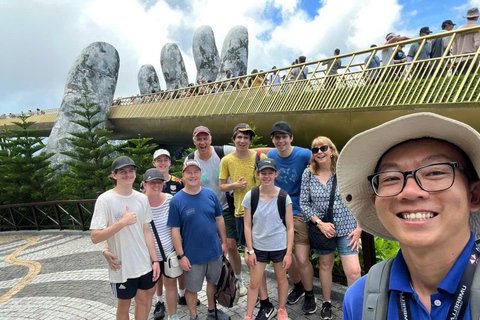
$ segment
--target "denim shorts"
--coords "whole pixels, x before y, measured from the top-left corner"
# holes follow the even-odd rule
[[[337,250],[339,255],[351,255],[358,254],[358,250],[351,251],[351,247],[353,246],[348,247],[347,245],[350,243],[351,239],[347,239],[347,236],[343,236],[341,237],[337,237],[335,238]],[[318,250],[314,249],[314,252],[320,255],[327,255],[332,253],[335,251],[327,250]]]

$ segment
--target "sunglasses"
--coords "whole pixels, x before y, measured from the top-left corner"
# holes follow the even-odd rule
[[[313,147],[311,150],[313,154],[315,154],[319,152],[319,151],[324,152],[326,152],[328,150],[329,146],[328,145],[324,145],[320,147]]]

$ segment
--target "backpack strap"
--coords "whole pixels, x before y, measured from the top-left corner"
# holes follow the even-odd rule
[[[362,320],[385,320],[387,316],[389,292],[388,294],[390,274],[394,258],[390,258],[372,266],[368,273],[364,291],[363,308]]]
[[[480,304],[477,302],[480,301],[480,263],[477,263],[477,267],[476,267],[470,292],[470,304],[471,318],[475,320],[476,320],[480,319]],[[480,243],[478,241],[477,239],[477,243]]]
[[[260,193],[259,188],[259,186],[256,186],[251,189],[251,216],[252,226],[253,224],[253,216],[257,208],[259,200]]]
[[[214,146],[214,149],[219,158],[221,159],[225,156],[224,147],[222,146]]]
[[[286,213],[286,201],[287,195],[288,195],[286,191],[282,189],[280,189],[277,201],[277,206],[280,217],[282,221],[286,228],[286,223],[285,219]]]
[[[255,160],[253,176],[253,180],[255,184],[257,183],[256,176],[256,172],[258,167],[258,163],[261,159],[261,153],[257,151],[255,156]]]

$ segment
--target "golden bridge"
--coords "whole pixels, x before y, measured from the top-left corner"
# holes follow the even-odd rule
[[[139,133],[146,137],[153,137],[157,143],[173,145],[190,145],[193,128],[201,124],[210,127],[216,144],[230,142],[232,129],[238,122],[254,122],[259,134],[268,137],[271,126],[278,120],[288,121],[294,129],[295,144],[308,146],[313,138],[319,135],[327,135],[340,146],[357,133],[399,116],[414,112],[429,111],[448,116],[466,122],[480,131],[480,89],[479,60],[480,48],[475,52],[453,55],[450,50],[455,44],[455,39],[472,32],[480,32],[480,26],[471,28],[441,33],[318,60],[288,67],[175,90],[114,100],[111,106],[107,124],[113,130],[112,139],[125,139],[137,137]],[[393,54],[387,65],[374,68],[367,68],[375,55],[381,57],[382,50],[391,48],[396,53],[402,45],[408,45],[419,41],[420,47],[413,60],[403,63],[393,63]],[[418,60],[419,53],[428,41],[447,36],[451,37],[442,57]],[[39,135],[48,136],[57,115],[58,109],[45,110],[45,114],[31,116],[28,121],[34,121]],[[0,119],[0,127],[13,128],[17,118]],[[343,64],[337,75],[332,72],[332,65],[340,58]],[[272,83],[265,82],[272,75]],[[309,75],[302,80],[301,73]]]

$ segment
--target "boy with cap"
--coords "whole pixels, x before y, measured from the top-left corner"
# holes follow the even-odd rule
[[[91,224],[91,237],[93,243],[98,243],[106,240],[110,251],[122,261],[122,268],[117,270],[109,269],[109,277],[114,295],[118,300],[116,319],[128,319],[131,299],[135,297],[135,319],[147,319],[152,301],[153,289],[160,274],[160,268],[152,234],[150,228],[150,222],[152,218],[152,213],[147,196],[132,189],[136,176],[136,165],[133,160],[125,156],[120,156],[112,163],[112,177],[115,187],[99,196],[96,202]]]
[[[343,314],[345,319],[365,319],[477,319],[480,315],[478,304],[480,300],[480,288],[474,289],[473,284],[480,286],[479,256],[480,250],[475,244],[475,233],[480,234],[480,190],[478,174],[480,167],[480,135],[476,130],[461,122],[431,113],[418,113],[401,117],[359,134],[351,139],[343,149],[340,155],[337,168],[338,182],[342,197],[362,228],[373,235],[400,242],[401,249],[393,260],[376,265],[368,272],[377,276],[364,276],[348,289],[344,301]]]
[[[163,192],[168,193],[174,195],[182,189],[183,185],[182,180],[170,174],[169,171],[171,164],[171,157],[169,151],[164,149],[159,149],[154,152],[153,158],[153,165],[159,170],[160,170],[166,179],[166,183],[164,184],[164,188]]]
[[[275,185],[287,191],[292,200],[294,220],[294,235],[295,257],[289,270],[289,274],[293,282],[294,287],[288,296],[287,302],[294,305],[301,297],[305,295],[304,305],[302,307],[303,313],[308,314],[316,313],[316,300],[313,293],[313,268],[309,258],[310,256],[310,246],[308,234],[308,226],[304,221],[299,201],[300,195],[301,180],[303,172],[308,165],[312,154],[310,150],[304,148],[291,146],[294,138],[291,126],[286,121],[279,121],[273,125],[271,132],[271,136],[275,149],[269,151],[267,156],[275,160],[278,171],[278,176],[275,180]]]
[[[194,159],[184,162],[183,173],[184,188],[171,200],[167,226],[172,227],[172,238],[178,257],[180,265],[184,271],[186,288],[185,296],[190,313],[190,319],[198,319],[196,307],[197,294],[202,288],[203,281],[206,276],[207,284],[208,314],[206,319],[215,319],[215,305],[214,296],[222,267],[221,255],[226,253],[226,236],[224,220],[222,216],[222,209],[216,194],[213,190],[201,186],[201,165]],[[217,310],[217,319],[228,320],[229,316],[220,310]]]
[[[247,244],[245,248],[246,255],[245,260],[250,269],[251,276],[247,301],[247,314],[244,320],[253,320],[253,312],[258,295],[259,287],[263,280],[265,268],[268,263],[273,262],[275,274],[277,280],[278,300],[278,307],[277,320],[288,320],[288,315],[285,307],[288,290],[288,283],[286,272],[292,262],[293,238],[293,215],[291,198],[286,192],[275,185],[275,180],[278,176],[275,160],[267,158],[259,161],[256,174],[261,182],[260,186],[253,189],[246,194],[242,203],[244,207],[244,221],[245,235]],[[256,198],[257,204],[253,203]]]

